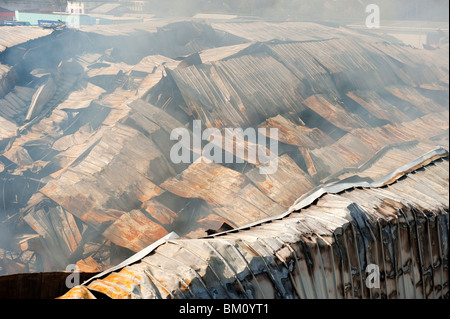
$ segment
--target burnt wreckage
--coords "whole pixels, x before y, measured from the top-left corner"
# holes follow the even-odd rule
[[[271,298],[448,298],[448,101],[448,46],[435,50],[414,49],[386,36],[372,35],[341,27],[331,27],[313,23],[201,23],[152,21],[143,23],[54,30],[31,27],[0,27],[0,274],[4,289],[13,289],[5,278],[20,273],[62,272],[72,263],[83,273],[102,273],[65,293],[62,298]],[[231,163],[198,162],[174,164],[170,157],[172,131],[180,127],[192,132],[194,120],[199,120],[205,128],[278,128],[278,169],[272,174],[259,174],[260,163],[244,157]],[[378,265],[382,283],[376,290],[365,287],[367,265]],[[256,146],[248,140],[231,141],[248,151]]]

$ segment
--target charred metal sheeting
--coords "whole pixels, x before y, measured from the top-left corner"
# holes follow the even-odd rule
[[[59,298],[83,298],[104,295],[111,298],[299,298],[341,299],[378,298],[396,299],[408,298],[449,298],[449,278],[448,274],[449,194],[448,187],[449,165],[448,152],[438,149],[399,169],[367,187],[360,185],[336,184],[314,196],[314,202],[307,201],[298,206],[285,218],[265,222],[232,232],[219,234],[209,238],[195,239],[169,239],[151,252],[137,262],[99,277],[71,290]]]

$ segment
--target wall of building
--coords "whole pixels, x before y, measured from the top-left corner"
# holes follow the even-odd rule
[[[85,15],[76,15],[64,13],[56,14],[51,14],[33,13],[16,11],[15,15],[17,21],[29,22],[32,25],[39,25],[39,21],[61,21],[68,24],[74,24],[74,19],[79,20],[78,24],[82,25],[105,24],[110,24],[113,22],[109,19],[93,17]]]
[[[10,21],[14,19],[15,13],[13,12],[0,12],[0,25],[4,24],[4,21]]]

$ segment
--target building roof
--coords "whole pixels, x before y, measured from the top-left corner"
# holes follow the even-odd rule
[[[304,203],[300,203],[284,218],[254,225],[243,229],[200,239],[185,239],[167,238],[137,260],[130,258],[130,264],[96,276],[70,291],[60,298],[95,298],[92,292],[99,293],[111,298],[159,298],[165,299],[232,298],[300,298],[304,299],[317,298],[419,298],[442,297],[448,293],[448,288],[433,289],[430,281],[445,288],[444,278],[440,274],[447,259],[445,242],[433,238],[448,238],[448,151],[436,150],[397,170],[374,183],[363,186],[356,184],[335,184]],[[382,273],[387,275],[379,289],[373,290],[365,286],[365,268],[372,263],[377,265]],[[414,238],[409,237],[421,222],[428,224],[427,231],[421,229]],[[426,270],[433,264],[432,260],[439,260],[437,269],[431,273]],[[429,251],[431,259],[425,258],[425,251]]]
[[[35,39],[49,35],[54,30],[44,29],[40,27],[28,26],[0,26],[0,31],[1,35],[0,42],[0,53],[9,48],[29,41]]]
[[[320,23],[310,22],[282,22],[278,23],[261,21],[250,22],[246,21],[238,22],[232,21],[212,23],[212,26],[216,29],[250,41],[256,41],[265,42],[274,40],[285,41],[309,41],[339,38],[346,35],[350,36],[359,37],[361,34],[350,29],[342,27],[333,28]],[[372,35],[366,34],[359,40],[366,42],[380,41],[383,37],[380,35]]]
[[[202,19],[210,21],[211,20],[230,20],[235,19],[239,16],[235,15],[220,14],[202,13],[198,13],[191,18],[196,19]]]
[[[89,13],[94,14],[107,14],[121,6],[121,4],[119,3],[106,3],[99,6],[89,10]]]

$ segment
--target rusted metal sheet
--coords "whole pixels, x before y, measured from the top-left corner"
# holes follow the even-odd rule
[[[212,63],[218,61],[225,60],[231,58],[236,55],[239,55],[240,52],[250,47],[253,44],[250,42],[241,44],[232,45],[225,47],[214,48],[202,51],[200,54],[201,61],[204,63]]]
[[[167,231],[160,225],[154,222],[147,217],[139,210],[135,210],[124,214],[103,232],[103,236],[120,246],[128,248],[133,251],[137,252],[143,249],[160,238],[166,235]]]
[[[317,128],[311,128],[305,125],[305,123],[300,123],[300,126],[289,119],[281,115],[278,115],[274,117],[267,119],[264,124],[259,126],[263,128],[274,128],[278,129],[278,140],[283,143],[293,145],[303,148],[310,149],[317,148],[332,144],[333,140],[321,130]],[[302,121],[299,117],[298,121]]]
[[[155,200],[151,199],[144,202],[142,209],[152,217],[156,221],[163,226],[169,226],[174,223],[177,218],[177,214],[167,207],[161,203]]]
[[[337,103],[329,103],[332,101],[328,101],[326,96],[318,95],[313,95],[304,101],[305,105],[307,106],[322,117],[326,119],[334,125],[346,131],[350,131],[354,129],[363,127],[365,126],[364,121],[354,114],[349,113]]]
[[[412,113],[410,109],[406,114],[389,103],[383,100],[377,93],[372,91],[366,92],[361,92],[350,92],[346,95],[363,107],[375,117],[379,119],[383,119],[387,121],[393,121],[396,123],[400,123],[412,119],[407,115]]]
[[[161,187],[181,197],[192,198],[199,198],[205,200],[210,206],[213,211],[224,218],[229,221],[234,225],[241,226],[247,223],[270,216],[276,215],[282,212],[282,207],[269,199],[266,195],[253,185],[248,183],[245,175],[225,167],[202,158],[197,162],[192,164],[178,176],[168,180],[161,184]]]
[[[25,87],[15,86],[12,90],[8,92],[5,96],[0,99],[0,117],[1,117],[10,121],[16,122],[17,120],[25,117],[25,112],[29,105],[32,99],[35,90],[30,88]]]
[[[51,76],[46,83],[39,87],[33,97],[25,119],[28,121],[34,118],[37,114],[41,113],[43,108],[53,97],[56,92],[56,84],[54,79]]]
[[[257,124],[265,119],[287,111],[295,109],[295,105],[299,103],[295,102],[295,88],[302,84],[283,65],[270,56],[262,54],[257,57],[246,55],[239,58],[216,62],[211,65],[192,66],[184,69],[170,71],[175,80],[187,105],[206,126],[219,128],[232,127],[246,127]],[[230,74],[240,74],[240,77],[229,77]],[[273,105],[269,110],[263,105]]]
[[[87,258],[79,260],[76,264],[75,264],[78,271],[80,272],[93,273],[97,273],[101,271],[102,267],[92,256],[88,256]]]
[[[418,92],[417,89],[409,87],[391,87],[387,89],[395,96],[411,104],[420,110],[423,114],[432,113],[444,112],[448,109],[423,95]]]
[[[278,157],[278,168],[274,174],[267,174],[265,175],[259,174],[259,168],[255,168],[249,171],[246,175],[261,191],[278,204],[286,208],[290,207],[294,201],[298,198],[300,194],[307,192],[314,187],[314,185],[309,176],[286,154]]]
[[[441,119],[449,113],[447,111],[439,114],[428,114],[418,119],[394,125],[389,124],[374,128],[365,128],[354,130],[345,135],[334,144],[311,150],[306,151],[313,156],[312,161],[314,166],[319,166],[318,170],[322,172],[328,172],[329,176],[350,168],[363,167],[365,163],[372,159],[374,154],[392,146],[410,143],[416,143],[419,141],[434,144],[429,140],[439,134],[448,123]],[[412,156],[417,157],[421,153],[417,153]],[[394,167],[390,165],[390,170]]]
[[[88,224],[101,228],[103,224],[115,220],[115,214],[108,214],[108,208],[107,203],[110,197],[109,192],[113,192],[118,200],[121,196],[131,201],[145,201],[164,192],[160,188],[144,176],[152,173],[148,168],[151,160],[161,155],[152,142],[144,138],[142,134],[133,129],[122,126],[114,129],[107,133],[104,133],[99,143],[95,145],[89,155],[80,163],[71,167],[56,180],[50,182],[41,189],[42,193],[49,197]],[[136,153],[135,149],[131,141],[140,145],[140,153]],[[98,185],[96,176],[102,179],[102,184]],[[73,198],[65,194],[79,194]],[[134,168],[135,173],[131,174],[130,167]],[[127,155],[134,154],[133,159]],[[113,166],[109,164],[115,159]]]
[[[437,150],[423,156],[372,184],[370,188],[363,188],[359,185],[337,184],[316,196],[313,205],[311,201],[300,203],[284,218],[259,223],[252,226],[202,239],[173,239],[156,248],[153,253],[142,258],[140,262],[120,269],[106,277],[99,278],[82,287],[114,298],[235,298],[374,299],[449,298],[448,273],[448,186],[449,171],[448,152]],[[376,266],[379,281],[373,281],[368,266]],[[82,297],[85,293],[78,295],[74,289],[62,298]],[[403,179],[393,179],[392,176],[403,176]],[[330,194],[333,188],[339,194]]]
[[[64,296],[56,298],[59,299],[96,299],[95,297],[86,287],[82,286],[77,286],[69,291],[68,293],[64,294]]]
[[[17,129],[17,126],[11,122],[1,117],[0,118],[0,128],[1,126],[0,133],[0,144],[5,144],[5,142],[7,143],[10,139],[14,137]],[[4,165],[2,162],[1,167],[2,167],[1,171],[2,173],[4,169]]]

